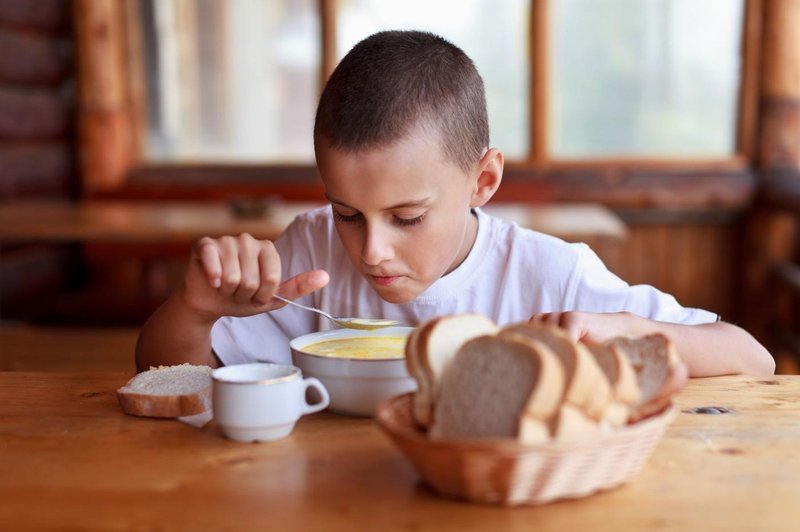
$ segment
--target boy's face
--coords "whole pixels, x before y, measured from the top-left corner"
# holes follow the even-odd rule
[[[474,202],[478,171],[469,174],[444,158],[435,135],[418,131],[386,147],[355,152],[326,148],[324,141],[318,144],[317,159],[327,198],[331,201],[337,232],[353,264],[383,299],[393,303],[402,303],[414,299],[438,279],[458,266],[471,249],[477,230],[477,220],[469,211]]]

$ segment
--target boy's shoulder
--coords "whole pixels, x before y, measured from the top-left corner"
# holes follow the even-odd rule
[[[293,221],[302,224],[329,224],[333,219],[330,205],[321,205],[310,209],[297,215]]]
[[[479,218],[485,229],[483,240],[483,253],[492,256],[509,265],[536,265],[537,269],[549,272],[559,272],[565,274],[589,266],[594,267],[602,264],[599,258],[586,244],[568,242],[558,237],[523,227],[514,222],[484,213]]]
[[[528,249],[538,251],[557,252],[569,254],[579,253],[584,244],[569,243],[558,237],[521,226],[517,223],[490,214],[480,210],[479,221],[485,228],[488,240],[491,244],[497,247],[510,247]]]
[[[320,233],[333,231],[334,227],[332,213],[331,209],[329,205],[326,205],[314,208],[297,215],[286,228],[286,233],[290,235],[311,234],[318,236]]]

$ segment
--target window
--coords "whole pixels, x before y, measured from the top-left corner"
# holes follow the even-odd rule
[[[552,3],[550,24],[553,36],[549,59],[553,69],[548,91],[552,96],[549,110],[552,158],[574,158],[603,156],[720,157],[732,156],[736,152],[735,139],[741,61],[740,52],[744,2],[728,0],[559,0]]]
[[[337,16],[336,43],[337,60],[341,59],[349,49],[362,39],[377,31],[395,29],[416,29],[437,33],[462,48],[473,61],[484,80],[486,91],[492,145],[501,147],[506,157],[512,159],[521,159],[527,157],[529,141],[529,74],[528,43],[530,13],[528,0],[506,0],[502,2],[487,0],[408,0],[401,2],[387,2],[383,0],[353,0],[339,3],[341,9]]]
[[[313,116],[321,87],[339,59],[361,38],[380,29],[426,29],[441,34],[465,50],[475,61],[486,82],[492,144],[505,152],[510,180],[546,182],[550,198],[641,202],[641,196],[618,193],[646,183],[619,180],[619,171],[657,169],[662,187],[679,175],[689,177],[705,170],[702,197],[713,204],[721,187],[735,186],[740,202],[751,190],[748,179],[757,114],[762,0],[422,0],[391,2],[374,0],[128,0],[124,2],[82,3],[77,21],[83,60],[80,114],[85,133],[82,151],[86,190],[110,190],[128,183],[197,186],[198,178],[218,198],[233,179],[239,181],[241,194],[270,181],[266,188],[315,179],[312,145]],[[309,197],[280,189],[285,197]],[[610,184],[618,188],[614,200],[607,189]]]
[[[550,2],[548,61],[552,68],[548,86],[547,131],[550,158],[635,157],[724,157],[734,155],[743,10],[743,0],[561,0]],[[213,160],[312,162],[313,115],[319,88],[321,26],[315,0],[233,0],[225,3],[206,0],[151,0],[143,4],[150,93],[150,124],[146,146],[148,159],[158,161]],[[383,29],[418,29],[436,32],[463,48],[476,64],[485,79],[493,145],[500,147],[511,161],[529,158],[530,130],[530,0],[458,0],[387,2],[379,0],[342,0],[334,3],[336,40],[325,44],[334,47],[337,61],[360,39]]]
[[[148,118],[146,158],[153,162],[212,161],[253,161],[308,162],[314,159],[311,140],[320,65],[319,23],[315,0],[236,0],[229,2],[210,0],[149,0],[141,4],[145,71],[148,78]]]
[[[321,27],[315,0],[235,0],[228,2],[193,0],[150,0],[143,4],[143,26],[149,93],[149,125],[146,146],[149,161],[221,160],[291,162],[313,162],[312,130],[319,85]],[[485,80],[493,144],[502,146],[509,158],[524,158],[528,145],[528,0],[514,0],[498,3],[487,0],[459,0],[388,2],[377,0],[337,1],[335,52],[338,60],[361,39],[381,29],[417,29],[435,32],[461,46],[474,61]]]

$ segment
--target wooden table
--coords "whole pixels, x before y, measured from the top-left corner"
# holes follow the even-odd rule
[[[29,242],[34,241],[57,242],[160,243],[190,243],[204,236],[219,236],[247,232],[259,238],[275,239],[295,216],[321,204],[300,202],[278,202],[270,206],[262,217],[244,218],[235,216],[229,206],[223,203],[202,203],[98,201],[77,202],[17,201],[0,204],[0,242]],[[607,208],[595,204],[542,205],[498,203],[487,206],[486,211],[533,229],[558,236],[566,240],[577,241],[593,237],[624,238],[626,231],[623,222]]]
[[[372,421],[324,413],[302,418],[292,436],[273,443],[245,444],[222,440],[213,425],[198,430],[176,421],[127,417],[120,412],[113,391],[131,375],[117,372],[84,373],[0,372],[0,530],[56,528],[60,529],[327,530],[539,530],[744,530],[759,531],[798,530],[800,511],[800,377],[725,377],[692,381],[676,401],[681,408],[724,405],[736,413],[723,415],[679,414],[639,477],[628,485],[582,499],[557,502],[539,507],[502,507],[473,505],[437,496],[422,485],[413,469]]]

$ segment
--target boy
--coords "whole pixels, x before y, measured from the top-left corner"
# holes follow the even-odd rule
[[[334,315],[391,318],[414,324],[439,314],[475,312],[491,316],[499,325],[525,320],[552,322],[564,327],[573,337],[600,341],[619,335],[635,336],[660,331],[670,336],[693,376],[739,373],[773,373],[775,364],[769,353],[745,331],[706,311],[681,307],[674,298],[649,286],[630,286],[607,270],[584,244],[570,244],[490,217],[478,209],[490,199],[501,183],[504,158],[499,150],[490,147],[483,82],[469,58],[461,50],[437,36],[419,32],[382,32],[363,40],[350,51],[333,73],[319,101],[314,134],[316,160],[331,205],[299,216],[275,243],[255,240],[248,235],[201,240],[194,246],[183,286],[146,322],[138,341],[136,359],[140,371],[158,363],[235,364],[259,359],[290,363],[289,339],[330,326],[323,317],[285,305],[271,297],[276,293],[325,310]]]

